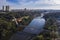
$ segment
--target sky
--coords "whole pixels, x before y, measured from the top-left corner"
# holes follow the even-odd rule
[[[25,9],[23,8],[32,9],[60,9],[60,0],[0,0],[0,10],[4,4],[4,6],[9,5],[10,7],[10,9]]]

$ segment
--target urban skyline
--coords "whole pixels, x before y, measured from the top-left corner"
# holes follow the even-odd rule
[[[10,9],[20,9],[21,7],[21,9],[25,8],[32,9],[60,9],[60,0],[0,0],[0,10],[2,6],[4,5],[8,5],[12,8]]]

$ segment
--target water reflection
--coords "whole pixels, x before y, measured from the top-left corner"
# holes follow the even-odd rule
[[[32,37],[34,36],[34,37],[39,34],[40,34],[41,31],[43,31],[43,28],[45,24],[45,19],[40,17],[35,17],[37,18],[34,18],[28,26],[22,31],[18,32],[14,35],[12,36],[10,40],[21,40],[19,39],[24,40],[28,40]]]
[[[42,31],[45,24],[45,19],[40,17],[35,17],[37,18],[34,18],[31,22],[24,30],[26,32],[36,34],[40,33]]]

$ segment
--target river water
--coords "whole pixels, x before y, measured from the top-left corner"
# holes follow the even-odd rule
[[[31,38],[36,36],[36,35],[40,34],[41,30],[42,31],[45,24],[45,19],[40,17],[35,17],[37,18],[34,18],[28,26],[22,31],[16,33],[9,39],[12,40],[27,40],[31,39]]]
[[[24,30],[24,32],[26,32],[34,34],[38,34],[42,31],[45,24],[45,19],[40,17],[35,17],[37,18],[34,18],[31,22]]]

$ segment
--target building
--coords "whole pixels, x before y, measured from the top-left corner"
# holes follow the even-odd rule
[[[0,12],[9,12],[9,6],[4,6],[3,4],[2,9],[1,11],[0,9]]]
[[[9,6],[6,6],[5,9],[6,12],[10,11],[9,10]]]
[[[2,11],[4,11],[4,6],[2,6]]]

